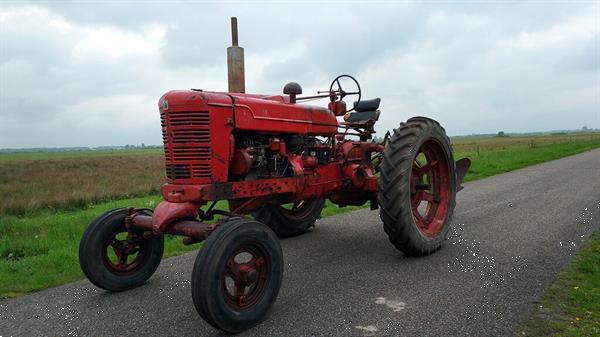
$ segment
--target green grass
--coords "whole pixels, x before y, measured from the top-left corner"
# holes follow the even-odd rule
[[[63,211],[55,212],[48,210],[39,210],[37,214],[26,217],[7,216],[0,219],[0,298],[11,297],[81,279],[83,275],[79,267],[78,256],[78,247],[81,236],[86,227],[95,217],[113,208],[136,206],[152,208],[162,200],[160,196],[148,196],[94,204],[90,204],[84,209],[77,211]],[[181,243],[181,237],[167,235],[165,242],[165,252],[164,257],[176,256],[199,248],[201,244],[186,246]],[[328,216],[342,212],[359,209],[362,207],[352,206],[340,208],[329,202],[321,215]],[[227,209],[226,202],[219,202],[216,207],[222,209]]]
[[[81,150],[48,152],[44,151],[36,152],[22,152],[0,153],[0,161],[38,160],[57,159],[91,157],[121,156],[140,155],[163,155],[163,148],[146,148],[144,149],[134,149],[112,150]]]
[[[527,318],[523,321],[517,329],[516,336],[552,336],[556,337],[579,336],[600,336],[600,231],[596,231],[592,237],[578,253],[568,267],[559,273],[555,281],[546,291]]]
[[[0,297],[12,297],[83,278],[77,259],[79,240],[88,223],[102,213],[112,208],[133,206],[142,207],[152,207],[160,201],[160,196],[153,196],[130,198],[106,202],[84,204],[79,210],[59,210],[41,209],[30,211],[24,216],[0,215]],[[458,152],[455,157],[460,158],[468,155],[473,161],[472,169],[467,176],[467,180],[474,180],[526,166],[562,157],[600,147],[600,139],[541,145],[535,147],[519,146],[505,150],[501,148],[475,152]],[[165,257],[177,255],[198,248],[198,245],[182,246],[180,238],[166,237]],[[364,207],[349,207],[339,208],[329,202],[321,215],[327,216]],[[221,203],[218,207],[225,209],[225,205]]]
[[[596,148],[600,148],[600,138],[571,142],[537,145],[532,148],[527,145],[516,146],[505,149],[500,148],[482,151],[478,152],[474,151],[457,151],[455,154],[455,159],[466,157],[472,159],[472,165],[464,181],[471,181],[510,171],[524,167],[576,154]]]
[[[115,208],[136,205],[143,207],[152,207],[160,201],[159,195],[140,198],[134,198],[89,205],[85,209],[77,211],[40,211],[34,216],[25,217],[7,216],[0,219],[0,297],[13,297],[21,294],[54,286],[80,279],[84,276],[79,268],[78,257],[78,244],[86,225],[103,212]],[[198,245],[187,246],[181,245],[181,238],[171,236],[167,236],[165,242],[165,257],[177,255],[198,248]]]
[[[34,159],[11,160],[0,161],[0,215],[13,215],[26,216],[28,212],[43,209],[68,210],[80,209],[92,202],[98,202],[145,196],[158,193],[165,180],[164,161],[163,156],[157,155],[124,154],[100,156],[92,155],[75,158]]]

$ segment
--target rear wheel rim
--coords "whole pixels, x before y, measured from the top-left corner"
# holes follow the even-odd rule
[[[314,208],[318,205],[318,200],[311,201],[301,200],[300,201],[296,201],[288,208],[283,205],[278,206],[280,209],[286,216],[289,219],[297,221],[301,221],[305,219],[309,215],[313,212]]]
[[[440,233],[446,224],[451,196],[451,186],[452,182],[450,172],[448,157],[442,144],[437,139],[426,139],[421,145],[413,161],[410,179],[411,201],[411,209],[416,226],[423,235],[429,237],[434,237]]]
[[[269,283],[269,277],[271,268],[267,253],[264,248],[255,244],[248,243],[243,245],[227,258],[225,268],[222,277],[222,291],[227,305],[233,309],[239,311],[252,307],[262,299]]]

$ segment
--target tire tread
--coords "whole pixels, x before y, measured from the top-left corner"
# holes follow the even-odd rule
[[[380,216],[383,222],[384,230],[392,244],[407,255],[429,255],[440,248],[443,240],[426,240],[413,223],[414,223],[410,202],[409,181],[412,164],[416,149],[414,145],[419,143],[421,135],[425,133],[434,133],[440,136],[442,141],[449,145],[450,141],[445,132],[444,128],[436,121],[429,118],[419,116],[411,118],[405,123],[401,123],[399,128],[394,129],[388,145],[384,151],[379,182],[379,190]],[[455,200],[453,196],[449,208],[449,213],[445,227],[440,235],[445,236],[449,229]],[[448,155],[452,166],[454,164],[451,151]],[[455,174],[453,166],[451,172]]]

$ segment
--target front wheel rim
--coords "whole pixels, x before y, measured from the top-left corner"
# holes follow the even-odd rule
[[[126,230],[119,230],[121,231],[116,231],[107,237],[103,245],[102,254],[102,259],[105,266],[112,272],[116,274],[126,275],[134,272],[143,262],[147,254],[146,242],[136,234],[127,232]],[[124,234],[128,237],[123,238]]]
[[[442,144],[437,139],[426,139],[421,145],[414,158],[411,170],[410,180],[411,200],[411,209],[416,226],[423,235],[429,237],[434,237],[442,231],[446,223],[450,207],[452,182],[448,157]]]
[[[263,297],[268,287],[271,265],[266,250],[262,247],[255,244],[248,243],[241,246],[232,254],[227,258],[222,277],[222,291],[227,305],[236,311],[240,311],[251,307],[260,301]]]

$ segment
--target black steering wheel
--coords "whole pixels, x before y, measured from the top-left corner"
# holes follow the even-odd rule
[[[351,109],[345,111],[350,112],[354,110],[356,106],[360,103],[361,97],[361,89],[359,84],[357,80],[353,77],[349,75],[344,74],[335,78],[332,82],[329,89],[331,102],[335,102],[338,96],[340,101],[344,99],[344,97],[353,95],[357,95],[358,97],[356,104],[353,105]],[[358,90],[356,91],[345,91],[342,87],[340,83],[340,79],[345,77],[349,78],[355,83]],[[337,84],[337,90],[333,90],[334,84]]]

